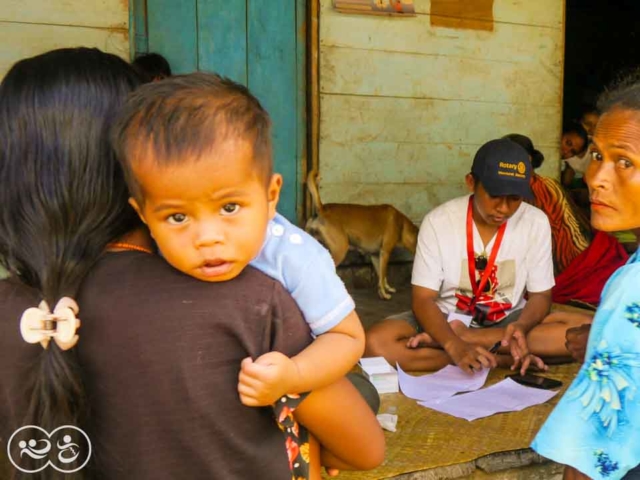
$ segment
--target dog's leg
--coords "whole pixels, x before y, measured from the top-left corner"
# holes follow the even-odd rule
[[[378,289],[379,295],[383,298],[387,300],[391,298],[391,294],[386,291],[387,280],[386,278],[388,262],[390,254],[386,250],[382,249],[379,256],[380,266],[379,280],[378,285]]]
[[[385,287],[387,291],[391,293],[395,293],[397,290],[389,285],[386,276],[385,278]]]
[[[386,265],[388,261],[388,254],[385,259],[384,252],[380,251],[379,255],[372,255],[371,260],[377,275],[378,279],[378,293],[379,297],[385,300],[389,300],[391,297],[386,288]]]
[[[371,260],[378,279],[380,280],[381,276],[380,265],[380,260],[379,255],[371,255]],[[390,293],[395,293],[397,290],[389,285],[386,277],[381,277],[384,278],[383,288],[385,292]]]
[[[331,240],[329,246],[329,250],[332,257],[336,266],[337,267],[345,258],[348,252],[349,248],[349,243],[347,235],[342,231],[334,230],[332,231]]]

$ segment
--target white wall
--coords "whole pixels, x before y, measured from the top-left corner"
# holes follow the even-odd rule
[[[128,0],[0,0],[0,78],[18,60],[57,48],[84,46],[100,48],[104,51],[116,54],[129,59],[129,11]]]
[[[418,223],[427,211],[444,201],[464,193],[463,177],[469,170],[475,151],[486,141],[510,133],[527,134],[545,155],[546,161],[540,173],[557,177],[559,168],[558,148],[561,126],[564,2],[560,0],[494,0],[493,31],[486,31],[433,27],[430,18],[430,0],[414,0],[417,16],[408,18],[342,14],[334,11],[331,0],[321,0],[320,35],[320,186],[323,202],[392,203]]]

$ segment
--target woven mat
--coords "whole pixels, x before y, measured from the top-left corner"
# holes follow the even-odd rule
[[[379,468],[368,472],[341,472],[337,480],[374,480],[383,479],[406,473],[469,462],[490,454],[527,448],[538,430],[578,371],[578,364],[552,366],[545,376],[563,381],[563,391],[547,403],[516,412],[499,414],[470,422],[419,406],[416,402],[400,394],[382,394],[381,414],[394,405],[398,416],[397,432],[385,432],[387,444],[385,461]],[[505,369],[496,369],[491,372],[486,385],[496,383],[512,372]]]

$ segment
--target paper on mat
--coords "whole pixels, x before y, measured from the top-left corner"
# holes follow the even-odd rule
[[[421,376],[411,376],[404,372],[399,365],[397,365],[399,384],[401,390],[404,395],[413,399],[432,402],[436,402],[451,397],[457,393],[477,390],[483,386],[490,370],[486,368],[472,374],[468,374],[456,366],[450,365],[442,369],[435,373]]]
[[[485,389],[453,397],[446,402],[425,401],[417,402],[421,405],[459,418],[463,418],[470,421],[502,412],[520,411],[528,407],[544,403],[556,395],[557,391],[544,390],[523,386],[508,378]]]
[[[453,312],[448,315],[447,320],[449,323],[455,320],[458,320],[464,323],[466,327],[469,327],[473,319],[473,317],[469,315],[467,315],[460,313]]]

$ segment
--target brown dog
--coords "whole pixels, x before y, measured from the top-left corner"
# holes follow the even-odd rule
[[[308,220],[305,229],[329,250],[336,265],[340,264],[344,259],[350,246],[369,254],[378,278],[378,295],[384,299],[390,299],[395,289],[389,286],[386,278],[388,261],[393,248],[397,245],[404,247],[414,254],[416,249],[418,229],[407,217],[391,205],[373,205],[369,206],[352,204],[322,204],[316,182],[317,173],[313,171],[308,175],[307,183],[317,215]]]

